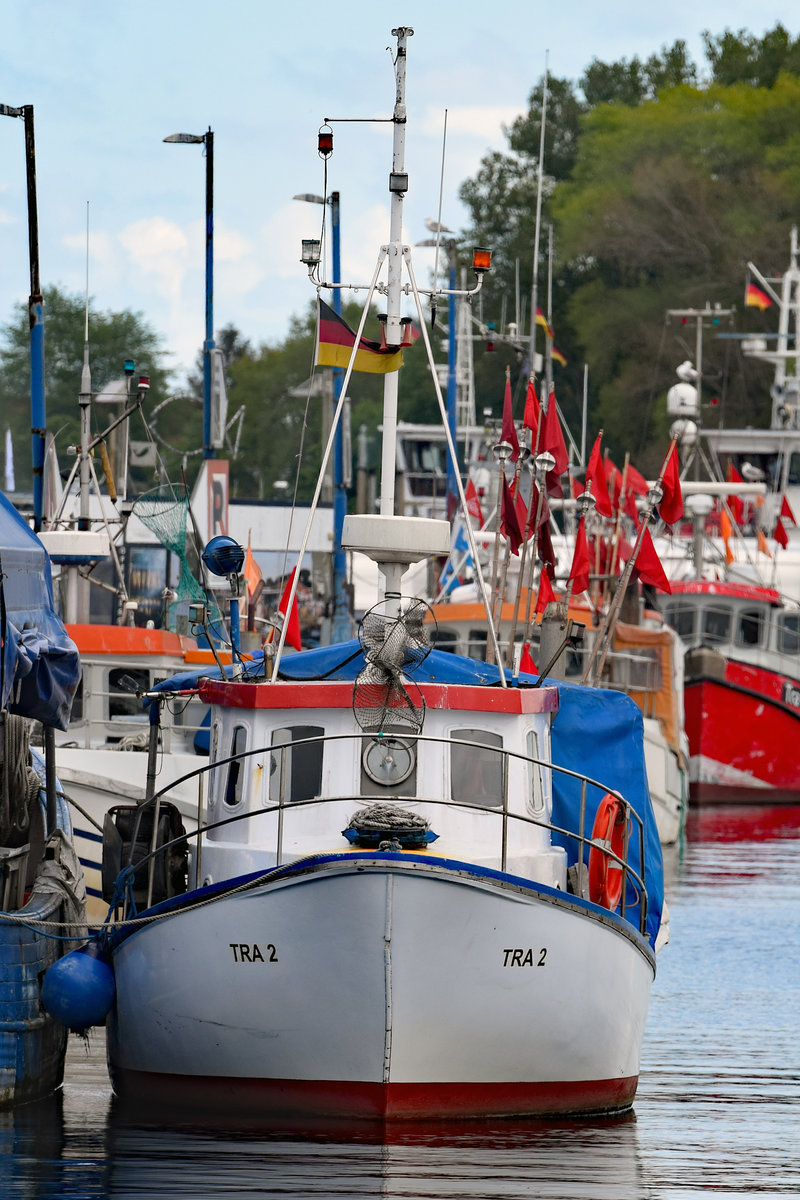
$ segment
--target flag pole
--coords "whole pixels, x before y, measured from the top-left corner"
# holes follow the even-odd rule
[[[616,589],[606,617],[594,645],[581,682],[586,684],[594,662],[595,664],[592,686],[598,686],[620,610],[639,552],[644,534],[652,518],[655,507],[663,497],[663,479],[672,454],[677,444],[677,438],[673,437],[661,468],[658,479],[648,494],[648,506],[642,517],[635,544]]]

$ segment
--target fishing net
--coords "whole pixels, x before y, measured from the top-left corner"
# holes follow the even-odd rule
[[[189,604],[193,602],[208,603],[209,599],[205,589],[193,573],[188,558],[186,545],[189,499],[185,489],[179,489],[169,484],[146,493],[133,503],[132,512],[158,539],[167,550],[178,558],[180,566],[179,578],[175,589],[176,597],[169,609],[171,625],[173,616],[188,615]],[[212,605],[211,620],[218,620],[220,615],[216,605]]]

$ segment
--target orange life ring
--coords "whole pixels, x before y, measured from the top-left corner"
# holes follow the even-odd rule
[[[591,845],[588,864],[589,896],[591,901],[613,911],[619,906],[622,892],[622,867],[608,854],[609,849],[617,858],[622,858],[624,843],[625,815],[624,805],[610,793],[606,793],[599,804],[592,831],[592,841],[602,845]]]

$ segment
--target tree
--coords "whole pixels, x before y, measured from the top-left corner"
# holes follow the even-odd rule
[[[800,175],[795,162],[796,131],[800,114],[800,79],[782,74],[772,89],[747,86],[668,89],[654,101],[635,107],[600,105],[586,118],[579,164],[553,201],[563,255],[582,266],[583,278],[572,288],[568,313],[591,366],[599,399],[595,416],[619,449],[640,450],[653,435],[662,442],[667,421],[662,407],[655,425],[650,400],[655,389],[661,395],[674,380],[675,354],[693,358],[671,333],[672,354],[665,359],[657,352],[666,309],[703,306],[707,298],[729,308],[740,301],[748,259],[773,267],[788,246],[788,232],[800,204]],[[762,366],[742,362],[738,373],[739,387],[728,394],[728,418],[756,418],[755,398],[766,416],[770,403]],[[722,381],[728,347],[713,338],[704,351],[708,373]]]
[[[713,81],[726,86],[744,83],[757,87],[770,88],[774,86],[780,73],[800,74],[800,37],[793,40],[782,24],[778,23],[773,30],[769,31],[760,39],[742,30],[735,34],[728,30],[721,34],[712,36],[707,30],[702,35],[706,55],[711,67]]]
[[[84,350],[85,302],[83,297],[70,295],[55,287],[44,290],[46,415],[48,428],[55,434],[57,451],[63,453],[68,445],[78,443],[80,438],[79,394]],[[138,373],[149,374],[151,387],[148,404],[151,408],[167,390],[169,375],[159,337],[145,322],[141,314],[126,310],[121,312],[98,312],[90,301],[89,318],[90,362],[95,393],[107,382],[122,376],[125,359],[134,359]],[[32,488],[30,417],[30,337],[27,305],[16,305],[12,320],[2,331],[3,342],[0,346],[0,411],[12,432],[17,490],[28,490]],[[100,432],[105,423],[105,413],[94,411],[94,432]]]

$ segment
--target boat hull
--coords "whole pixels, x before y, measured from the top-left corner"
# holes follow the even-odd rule
[[[64,943],[31,925],[4,922],[0,922],[0,1110],[42,1099],[50,1094],[62,1084],[67,1038],[67,1029],[43,1011],[40,1000],[40,985],[45,972],[65,952]],[[21,921],[42,922],[58,922],[63,919],[62,900],[58,893],[35,889],[25,906],[16,914]]]
[[[800,729],[800,710],[786,699],[800,696],[796,682],[774,672],[728,661],[722,678],[696,677],[686,681],[685,690],[686,729],[690,748],[690,797],[694,803],[753,803],[762,800],[769,803],[800,803],[800,764],[796,750]]]
[[[507,876],[413,854],[379,857],[332,855],[269,884],[170,915],[129,935],[113,953],[118,999],[109,1020],[109,1065],[115,1089],[124,1099],[172,1101],[192,1107],[291,1116],[403,1119],[620,1112],[632,1104],[655,961],[647,943],[624,922],[584,901]]]

